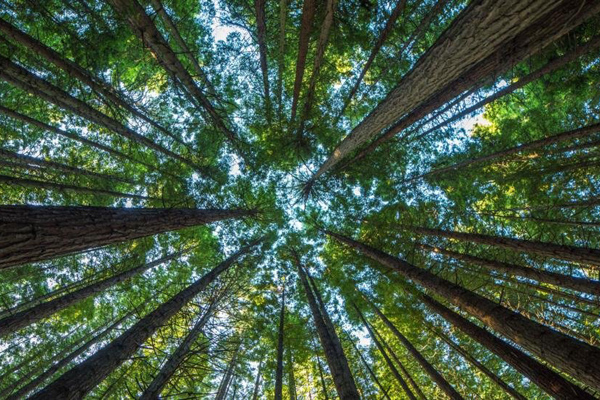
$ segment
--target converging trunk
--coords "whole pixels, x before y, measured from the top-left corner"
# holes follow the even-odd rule
[[[276,359],[277,361],[276,365],[275,388],[275,400],[283,400],[283,366],[284,344],[284,335],[285,313],[285,287],[282,292],[280,314],[278,334],[277,355]]]

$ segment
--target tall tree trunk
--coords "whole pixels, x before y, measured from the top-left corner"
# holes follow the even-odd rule
[[[424,394],[416,382],[412,377],[408,371],[400,360],[395,352],[382,336],[379,332],[375,331],[378,336],[380,341],[393,360],[400,368],[400,370],[404,375],[412,387],[417,396],[422,400],[427,400]]]
[[[590,279],[574,277],[562,274],[535,268],[506,263],[494,260],[490,260],[481,258],[435,246],[419,243],[417,246],[431,252],[440,254],[483,267],[490,271],[494,271],[527,278],[557,286],[597,296],[600,296],[600,281],[590,280]]]
[[[117,284],[127,280],[149,269],[179,257],[184,253],[182,252],[177,252],[148,263],[143,264],[105,279],[99,281],[87,286],[33,307],[13,314],[0,320],[0,338],[28,326],[40,320],[48,317],[91,296],[95,295]]]
[[[252,400],[258,400],[259,392],[260,388],[261,374],[262,364],[263,360],[261,359],[258,366],[257,373],[254,386],[252,397]]]
[[[10,400],[16,400],[24,397],[33,390],[44,383],[49,378],[62,368],[66,366],[78,357],[86,352],[87,350],[100,341],[110,333],[124,321],[130,317],[131,313],[129,313],[116,321],[103,331],[95,336],[62,359],[48,368],[46,371],[31,381],[7,398]]]
[[[294,364],[291,350],[288,348],[287,354],[288,376],[288,384],[289,396],[290,400],[297,400],[296,382],[295,378],[294,369]]]
[[[295,251],[291,252],[297,264],[298,271],[309,305],[321,344],[325,352],[326,357],[336,388],[338,394],[341,400],[360,398],[345,355],[335,331],[331,332],[327,325],[324,317],[309,283],[299,257]]]
[[[225,400],[229,389],[229,387],[233,377],[235,368],[237,364],[237,359],[241,346],[241,342],[234,352],[219,386],[219,388],[215,396],[215,400]]]
[[[140,397],[141,400],[152,400],[160,398],[160,394],[173,375],[183,362],[195,342],[202,333],[206,323],[211,316],[213,311],[220,299],[220,296],[211,301],[206,310],[179,345],[169,357],[158,373]]]
[[[384,398],[388,399],[386,400],[391,400],[387,390],[385,389],[372,369],[369,365],[367,361],[362,353],[351,338],[349,338],[350,343],[351,343],[355,350],[358,354],[360,359],[375,383],[379,388],[383,394]]]
[[[426,295],[420,295],[421,300],[432,310],[473,339],[505,361],[551,396],[558,399],[594,399],[594,397],[568,381],[560,375],[515,347],[491,334],[487,330],[480,327]]]
[[[425,235],[443,237],[451,239],[489,245],[506,249],[518,252],[523,252],[551,258],[555,258],[577,263],[581,263],[589,265],[600,266],[600,250],[583,247],[579,247],[542,242],[480,234],[451,231],[421,227],[406,227],[417,233]]]
[[[240,210],[196,209],[159,209],[64,206],[0,206],[0,269],[23,264],[46,260],[81,251],[192,226],[202,225],[221,220],[252,215],[253,211]]]
[[[315,0],[304,0],[303,4],[301,24],[299,36],[298,59],[297,57],[296,68],[290,121],[292,124],[295,119],[300,93],[301,87],[305,70],[305,66],[309,45],[310,36],[312,28],[314,16],[316,8]]]
[[[267,33],[265,9],[265,0],[254,0],[254,4],[256,16],[257,30],[257,37],[259,48],[259,52],[260,62],[263,79],[263,84],[265,101],[266,117],[268,122],[271,122],[271,109],[270,92],[268,74],[267,51]]]
[[[600,11],[600,1],[593,0],[582,9],[580,0],[555,0],[551,1],[535,0],[509,0],[503,1],[479,0],[470,3],[436,42],[419,60],[414,67],[387,96],[334,150],[309,181],[309,185],[364,144],[373,139],[385,129],[384,133],[353,158],[347,165],[363,157],[413,123],[430,113],[466,90],[481,86],[489,76],[498,76],[513,65],[530,56]]]
[[[80,81],[88,86],[94,91],[113,103],[123,108],[136,117],[150,124],[164,134],[181,144],[187,147],[187,145],[179,138],[135,107],[130,99],[124,99],[122,93],[118,93],[117,90],[99,78],[92,75],[78,64],[63,57],[59,53],[5,21],[0,19],[0,31],[4,33],[19,43],[45,58],[49,62],[55,65],[70,76]]]
[[[130,141],[140,143],[147,147],[185,164],[197,171],[205,174],[207,171],[204,167],[197,165],[180,155],[169,150],[152,140],[136,132],[109,116],[101,112],[59,88],[12,62],[7,58],[0,56],[0,78],[19,88],[84,118],[130,140]]]
[[[201,292],[223,272],[230,268],[241,256],[250,251],[256,242],[242,248],[189,286],[158,307],[110,343],[99,350],[93,355],[70,370],[31,398],[33,400],[53,399],[57,400],[66,399],[81,399],[120,365],[135,353],[144,342],[197,295]]]
[[[321,360],[318,353],[318,349],[313,335],[311,335],[312,343],[313,341],[314,352],[321,382],[323,392],[325,399],[325,400],[329,400],[329,396],[325,379],[325,377],[323,369],[321,362]]]
[[[279,41],[278,64],[277,96],[279,118],[281,123],[283,111],[283,77],[285,73],[284,55],[285,47],[285,37],[287,13],[287,0],[280,0],[279,30]]]
[[[476,359],[464,349],[457,344],[448,336],[439,330],[435,330],[434,333],[440,337],[440,338],[465,359],[478,369],[501,388],[510,396],[519,400],[526,400],[526,397],[522,395],[496,375],[483,364]]]
[[[600,364],[596,362],[600,357],[600,349],[563,334],[529,319],[469,290],[441,278],[426,270],[418,268],[403,260],[392,256],[369,246],[333,232],[326,232],[337,240],[357,250],[388,268],[396,271],[406,278],[441,296],[480,320],[488,326],[521,346],[527,350],[578,380],[600,390]],[[579,388],[574,385],[561,386],[570,393]]]
[[[209,115],[212,121],[225,137],[236,147],[238,139],[233,131],[228,128],[223,119],[201,90],[196,84],[192,77],[182,64],[157,28],[152,20],[146,13],[143,7],[135,0],[109,0],[109,2],[120,15],[127,19],[133,31],[151,51],[166,71],[177,78],[185,88],[188,93],[196,100]]]
[[[283,400],[283,366],[284,344],[284,335],[285,313],[285,286],[282,292],[280,313],[278,334],[277,357],[275,384],[275,400]]]
[[[356,305],[354,306],[363,324],[369,333],[369,334],[389,368],[391,370],[394,377],[406,394],[410,400],[416,400],[416,398],[399,372],[388,355],[385,349],[374,332],[372,328]],[[462,399],[461,397],[458,398]]]

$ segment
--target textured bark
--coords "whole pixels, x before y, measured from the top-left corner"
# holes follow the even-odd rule
[[[406,227],[416,233],[431,236],[435,236],[476,243],[494,246],[518,252],[523,252],[551,258],[555,258],[577,263],[600,266],[600,250],[582,247],[555,244],[551,243],[502,237],[472,233],[468,233],[421,227]]]
[[[120,365],[132,356],[147,339],[196,296],[201,292],[223,272],[232,266],[240,256],[249,251],[255,243],[244,247],[186,288],[161,305],[103,348],[99,350],[93,355],[70,370],[31,398],[39,400],[48,399],[60,400],[65,399],[81,399]]]
[[[406,394],[408,398],[412,400],[416,400],[416,398],[408,386],[408,385],[399,372],[388,355],[385,349],[378,338],[375,334],[372,327],[370,325],[366,320],[356,305],[354,307],[373,341],[384,359],[389,369],[391,370],[394,377]]]
[[[265,10],[265,0],[255,0],[254,5],[256,14],[257,32],[257,39],[259,47],[259,52],[260,62],[263,79],[263,83],[265,103],[267,121],[271,121],[271,109],[270,92],[268,74],[267,51],[267,32]]]
[[[223,119],[198,86],[178,58],[154,24],[152,20],[146,13],[142,6],[135,0],[109,0],[109,2],[118,13],[128,21],[133,31],[152,52],[165,70],[171,75],[175,76],[179,80],[186,90],[202,107],[209,115],[212,121],[225,137],[233,144],[237,144],[238,140],[234,132],[227,127]]]
[[[284,57],[285,45],[285,30],[287,15],[287,0],[280,0],[279,30],[279,42],[278,65],[277,97],[278,105],[279,118],[282,119],[283,109],[283,78],[285,71]]]
[[[200,225],[231,218],[240,218],[253,214],[253,211],[237,210],[157,209],[96,207],[28,206],[0,206],[0,269],[22,264],[46,260],[81,251],[187,227]]]
[[[149,269],[174,259],[181,256],[183,252],[178,252],[151,262],[143,264],[79,289],[33,307],[10,315],[10,316],[0,319],[0,338],[50,316],[87,298],[95,295],[117,284],[125,281]]]
[[[357,92],[363,79],[390,33],[391,33],[396,22],[400,16],[404,11],[406,4],[406,0],[399,0],[387,19],[386,24],[380,33],[376,41],[371,49],[371,52],[360,73],[356,81],[345,100],[342,108],[338,115],[338,119],[345,111]]]
[[[462,399],[462,397],[452,386],[425,358],[412,344],[380,310],[371,300],[365,297],[375,312],[384,323],[392,332],[397,339],[398,339],[411,355],[425,371],[428,375],[450,399]]]
[[[303,4],[302,13],[301,26],[299,36],[299,45],[298,56],[296,64],[295,80],[294,83],[292,104],[290,121],[293,122],[296,115],[296,111],[299,99],[301,87],[305,70],[305,66],[309,45],[310,36],[316,7],[315,0],[304,0]]]
[[[285,289],[284,287],[282,294],[280,313],[278,335],[277,353],[276,362],[275,390],[275,400],[283,400],[283,366],[284,344],[284,335],[285,313]]]
[[[94,76],[76,63],[63,57],[57,52],[4,20],[0,20],[0,31],[4,33],[16,41],[40,55],[72,77],[87,85],[93,90],[102,96],[106,99],[123,108],[135,116],[150,124],[164,134],[181,144],[187,146],[184,142],[148,116],[131,104],[131,100],[124,99],[122,93],[118,93],[114,88],[99,78]]]
[[[22,398],[42,384],[49,378],[62,368],[66,366],[78,357],[83,354],[91,347],[100,341],[116,328],[132,314],[128,314],[113,323],[108,328],[96,335],[62,359],[51,366],[43,373],[31,381],[7,398],[7,400],[16,400]]]
[[[435,332],[440,338],[465,359],[483,373],[501,388],[510,396],[519,400],[526,400],[526,398],[505,382],[474,357],[462,348],[446,335],[442,332],[436,330]]]
[[[193,345],[201,334],[206,323],[211,316],[216,305],[219,299],[214,299],[209,305],[206,310],[179,345],[169,357],[158,373],[140,397],[139,400],[151,400],[160,398],[160,394],[173,375],[184,361]]]
[[[557,286],[593,295],[600,296],[600,281],[583,278],[574,277],[549,271],[491,260],[484,259],[466,254],[453,251],[439,247],[422,244],[418,244],[418,246],[428,251],[441,254],[463,261],[483,267],[488,270],[500,272],[512,275],[524,277]]]
[[[515,347],[500,339],[490,333],[486,330],[480,327],[426,295],[421,295],[421,298],[428,307],[474,340],[505,361],[551,396],[557,399],[594,399],[594,397],[568,381],[560,375]]]
[[[385,389],[372,369],[369,365],[367,361],[362,353],[358,348],[354,342],[350,338],[349,340],[354,348],[358,354],[363,364],[367,370],[369,374],[373,380],[379,388],[387,400],[391,400],[387,390]]]
[[[256,378],[255,382],[252,396],[252,400],[258,400],[259,392],[260,388],[261,374],[262,364],[263,360],[261,359],[258,366]]]
[[[336,148],[311,179],[313,181],[328,171],[340,161],[385,129],[384,133],[349,161],[348,165],[362,158],[406,128],[467,90],[480,87],[492,76],[498,76],[517,63],[536,53],[549,44],[600,11],[600,0],[587,0],[584,8],[579,0],[528,1],[516,0],[499,1],[479,0],[470,3],[436,42],[419,60],[414,67],[389,94],[387,98],[358,125]]]
[[[597,389],[600,389],[600,364],[596,362],[600,357],[600,349],[570,337],[555,330],[531,320],[467,289],[439,277],[428,271],[417,267],[401,259],[392,256],[374,248],[341,235],[326,230],[331,237],[357,250],[386,267],[399,273],[406,278],[443,297],[452,303],[481,321],[488,326],[552,365],[558,369],[570,375],[575,379]],[[560,393],[576,393],[579,388],[563,380],[562,385],[554,384],[554,390]]]
[[[0,56],[0,78],[23,90],[35,95],[45,100],[84,118],[134,142],[140,143],[147,147],[185,164],[200,172],[205,172],[205,168],[195,164],[180,155],[169,150],[152,140],[141,135],[109,116],[97,110],[86,103],[78,99],[59,88],[12,62],[7,58]]]
[[[299,274],[311,311],[313,318],[321,344],[324,350],[337,392],[341,400],[352,399],[359,399],[360,397],[350,370],[348,366],[348,362],[335,331],[331,332],[323,315],[323,311],[319,306],[309,283],[303,267],[297,254],[292,252],[296,262]]]
[[[41,189],[63,191],[72,191],[78,193],[103,196],[109,196],[123,198],[128,198],[140,200],[153,200],[150,198],[145,196],[119,192],[109,190],[97,189],[66,184],[24,178],[20,178],[3,175],[0,175],[0,185],[2,183],[15,186],[22,186]],[[0,165],[6,165],[11,164],[3,162],[0,159]]]

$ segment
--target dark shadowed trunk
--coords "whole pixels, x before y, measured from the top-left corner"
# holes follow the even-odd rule
[[[267,50],[267,33],[265,9],[265,0],[255,0],[254,4],[256,16],[257,30],[257,37],[259,48],[260,63],[263,79],[263,84],[267,122],[271,120],[271,110],[270,91],[268,75]]]
[[[258,400],[259,393],[260,387],[261,376],[262,362],[263,362],[262,358],[258,365],[257,372],[254,387],[252,396],[252,400]]]
[[[219,386],[218,390],[215,396],[215,400],[224,400],[227,396],[231,382],[233,378],[235,368],[237,364],[237,360],[241,346],[241,342],[234,352]]]
[[[284,345],[284,335],[285,313],[285,286],[282,292],[280,312],[278,335],[277,353],[276,360],[275,392],[275,400],[283,400],[283,367]]]
[[[387,390],[385,389],[372,369],[369,365],[367,361],[364,356],[360,350],[356,345],[353,340],[349,336],[349,340],[352,345],[359,356],[363,364],[367,370],[369,374],[375,383],[379,388],[387,400],[391,400]]]
[[[375,331],[375,333],[379,338],[380,341],[383,345],[386,350],[394,361],[400,368],[401,371],[404,375],[410,384],[417,396],[422,400],[427,400],[424,394],[418,385],[414,380],[410,374],[406,369],[403,364],[399,359],[396,353],[381,335],[379,332]]]
[[[296,64],[296,69],[294,85],[290,122],[294,121],[296,115],[296,111],[299,99],[301,87],[305,70],[306,59],[308,51],[311,31],[316,7],[315,0],[304,0],[303,4],[301,24],[299,36],[298,58]]]

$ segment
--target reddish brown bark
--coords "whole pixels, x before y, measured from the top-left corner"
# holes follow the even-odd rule
[[[254,4],[256,16],[257,28],[257,39],[259,47],[259,52],[260,62],[263,79],[263,84],[265,103],[267,121],[270,121],[271,117],[271,110],[270,91],[268,75],[267,48],[267,33],[265,9],[265,0],[255,0]]]
[[[302,82],[305,70],[305,66],[309,45],[310,36],[316,7],[315,0],[304,0],[303,4],[301,25],[299,37],[299,46],[295,77],[290,121],[294,121],[296,115],[296,111],[299,99]]]

